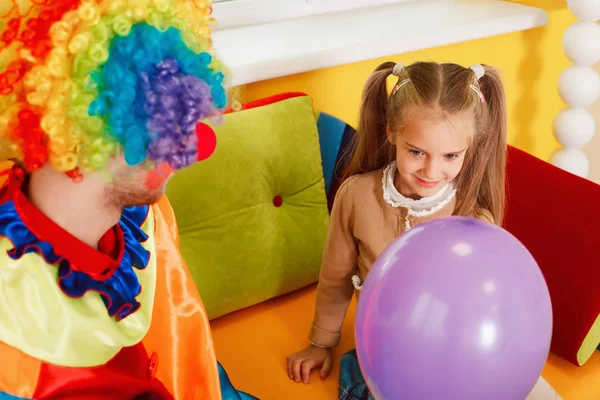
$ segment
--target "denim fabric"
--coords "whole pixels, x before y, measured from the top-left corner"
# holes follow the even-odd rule
[[[361,371],[357,357],[356,351],[353,350],[343,355],[341,361],[339,383],[339,389],[338,400],[374,400],[367,386]]]

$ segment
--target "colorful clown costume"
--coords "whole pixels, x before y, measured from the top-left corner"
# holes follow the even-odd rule
[[[235,391],[215,358],[207,317],[201,299],[179,252],[177,230],[172,210],[165,197],[155,205],[124,208],[116,224],[102,236],[95,249],[73,236],[31,204],[27,197],[28,180],[37,171],[48,168],[59,176],[65,174],[77,184],[91,174],[103,177],[107,186],[116,176],[107,165],[119,158],[128,166],[148,170],[145,189],[152,190],[163,184],[172,172],[209,157],[217,141],[205,119],[217,123],[227,103],[228,74],[213,49],[211,39],[211,0],[8,0],[0,2],[0,153],[2,181],[0,193],[0,399],[130,399],[235,400],[245,394]]]
[[[125,209],[120,222],[101,239],[98,252],[79,241],[44,216],[31,205],[20,189],[25,175],[17,168],[3,170],[6,180],[0,194],[0,228],[2,232],[0,247],[0,397],[4,394],[21,399],[66,399],[221,399],[219,377],[207,317],[197,291],[178,249],[178,234],[171,208],[165,198],[155,205]]]

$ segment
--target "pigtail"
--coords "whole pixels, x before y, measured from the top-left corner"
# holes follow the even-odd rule
[[[386,131],[387,121],[387,111],[389,98],[387,90],[387,80],[397,63],[393,62],[386,62],[377,67],[368,79],[363,90],[358,131],[349,147],[350,151],[350,158],[342,176],[342,180],[354,175],[378,169],[384,166],[392,160],[394,156],[392,144],[388,142]]]
[[[501,78],[497,70],[486,66],[486,73],[480,80],[481,89],[485,98],[488,112],[487,123],[487,130],[482,148],[483,153],[487,160],[482,185],[482,190],[486,197],[481,199],[483,208],[489,211],[498,225],[502,223],[505,210],[506,149],[507,143],[507,110],[505,93]]]
[[[458,185],[462,193],[455,214],[462,215],[486,216],[490,213],[494,224],[502,225],[505,209],[505,201],[506,139],[507,134],[506,97],[500,76],[497,70],[491,67],[485,66],[485,73],[479,80],[478,85],[484,101],[481,105],[484,109],[476,115],[477,131],[469,157],[471,158],[464,166],[459,178]]]

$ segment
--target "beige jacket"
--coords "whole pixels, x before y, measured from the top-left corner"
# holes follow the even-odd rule
[[[326,241],[317,293],[315,314],[310,339],[313,344],[325,347],[335,347],[339,343],[341,326],[354,291],[352,276],[356,274],[364,280],[373,263],[385,249],[401,234],[406,230],[406,221],[408,209],[403,207],[394,207],[384,200],[382,179],[383,168],[366,174],[353,176],[344,182],[339,189],[332,208],[328,236]],[[452,215],[455,207],[455,197],[447,204],[435,213],[422,217],[407,216],[412,227],[429,220]]]

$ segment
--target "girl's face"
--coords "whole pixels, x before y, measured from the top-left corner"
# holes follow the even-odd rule
[[[473,114],[469,112],[447,115],[442,118],[435,118],[432,113],[423,112],[414,114],[406,122],[401,133],[392,133],[388,125],[388,137],[390,141],[396,148],[396,159],[398,174],[395,179],[395,183],[400,193],[407,197],[415,199],[431,196],[435,194],[458,175],[462,168],[466,152],[469,146],[474,128]]]

